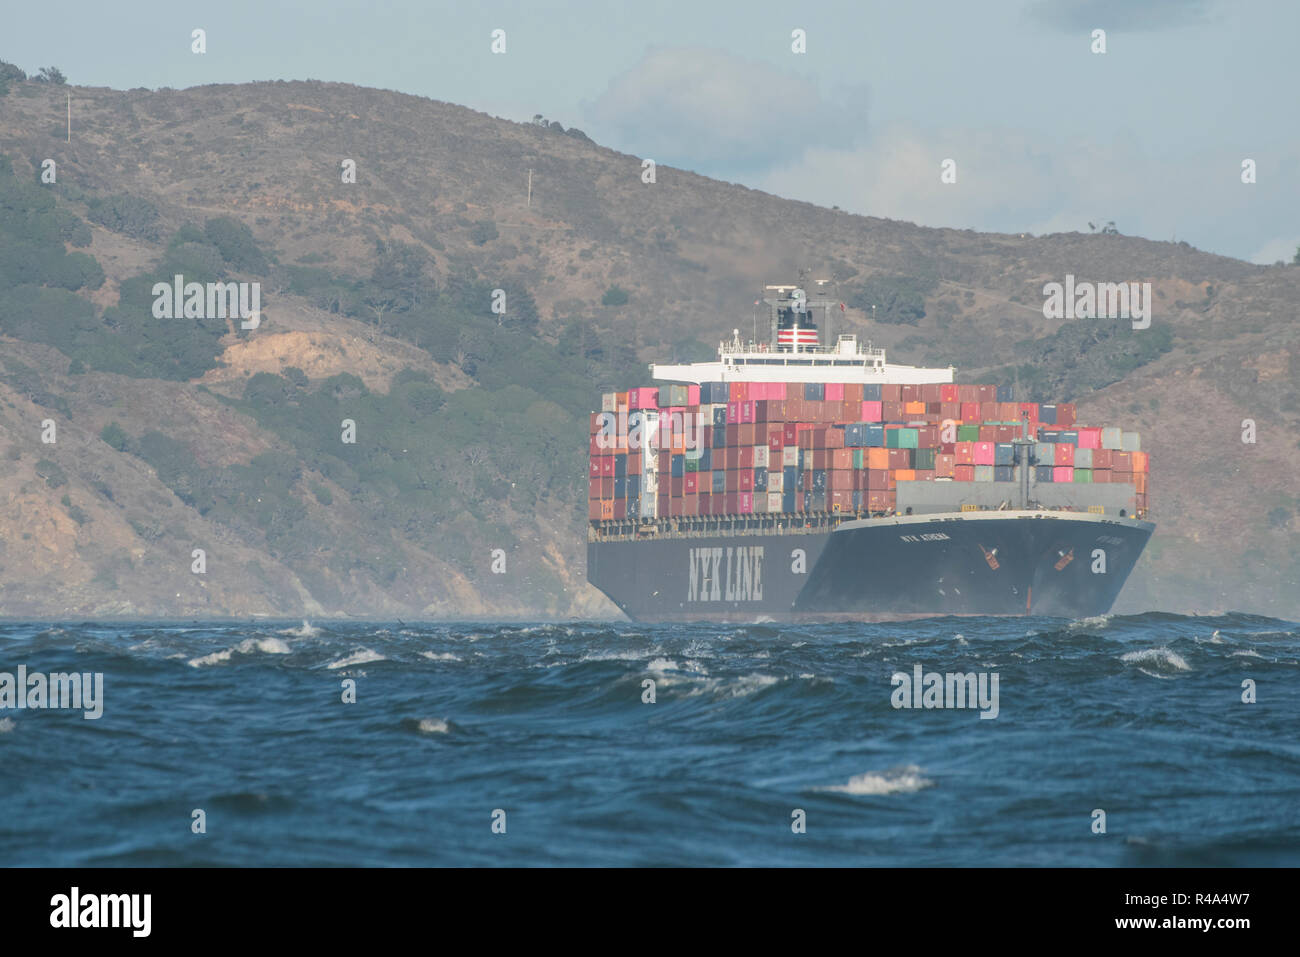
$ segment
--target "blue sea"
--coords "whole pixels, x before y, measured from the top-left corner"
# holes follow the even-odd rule
[[[0,673],[103,673],[101,717],[87,720],[79,710],[0,709],[0,864],[59,866],[719,865],[724,866],[1181,866],[1300,865],[1300,625],[1243,614],[1209,617],[1145,614],[1073,621],[1045,618],[941,618],[892,624],[648,626],[630,623],[178,622],[0,623]],[[934,703],[954,704],[944,674],[997,675],[997,707],[926,707],[892,677],[917,673],[941,675]]]

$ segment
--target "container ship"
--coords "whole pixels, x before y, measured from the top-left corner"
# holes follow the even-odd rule
[[[650,366],[656,385],[605,394],[590,421],[588,579],[632,619],[760,621],[900,618],[949,614],[1087,617],[1108,613],[1156,526],[1147,519],[1149,460],[1137,433],[1114,426],[1077,425],[1074,405],[1015,401],[1006,386],[956,384],[956,369],[898,365],[853,334],[830,335],[836,300],[791,284],[765,287],[769,336],[742,342],[738,329],[719,345],[717,361]]]

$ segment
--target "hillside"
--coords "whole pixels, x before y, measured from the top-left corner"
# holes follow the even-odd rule
[[[1175,244],[1110,234],[1002,235],[922,227],[815,207],[663,166],[644,184],[641,159],[602,148],[574,131],[504,121],[455,105],[384,91],[308,81],[127,92],[16,81],[0,106],[0,420],[0,615],[176,615],[601,616],[615,609],[585,583],[585,426],[601,390],[635,384],[650,360],[704,357],[729,329],[750,327],[755,289],[806,267],[835,278],[848,309],[841,326],[890,348],[894,361],[958,365],[960,381],[1013,381],[1026,398],[1078,401],[1081,420],[1139,427],[1152,458],[1153,541],[1115,610],[1246,611],[1300,619],[1300,340],[1300,267],[1260,267]],[[1069,274],[1091,281],[1151,281],[1156,301],[1150,330],[1108,320],[1044,320],[1042,286]],[[263,313],[254,331],[223,320],[154,319],[150,288],[179,272],[188,279],[260,281]],[[628,292],[627,305],[601,305],[612,286]],[[38,182],[46,158],[57,163],[57,182]],[[507,292],[505,315],[491,312],[494,289]],[[1242,443],[1242,420],[1254,419],[1258,441]],[[356,422],[356,443],[340,441],[343,419]],[[195,548],[206,551],[206,573],[191,573]],[[65,142],[66,93],[72,94],[72,138]],[[41,442],[46,419],[56,422],[57,442]],[[355,182],[343,182],[343,161],[355,160]]]

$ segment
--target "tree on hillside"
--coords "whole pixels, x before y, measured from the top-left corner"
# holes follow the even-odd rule
[[[56,67],[51,66],[40,68],[39,74],[31,78],[36,82],[49,83],[53,85],[65,85],[67,81],[65,75]]]

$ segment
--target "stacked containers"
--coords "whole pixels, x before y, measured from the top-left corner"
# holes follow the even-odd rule
[[[1036,442],[1030,453],[1031,480],[1036,482],[1125,483],[1135,486],[1139,514],[1146,511],[1149,458],[1141,449],[1140,436],[1117,427],[1077,427],[1073,404],[1012,403],[1008,392],[989,385],[889,385],[822,383],[708,383],[639,388],[601,396],[601,411],[590,418],[589,517],[592,522],[685,517],[812,513],[886,513],[894,508],[899,481],[1018,482],[1021,463],[1015,444],[1026,416]]]

